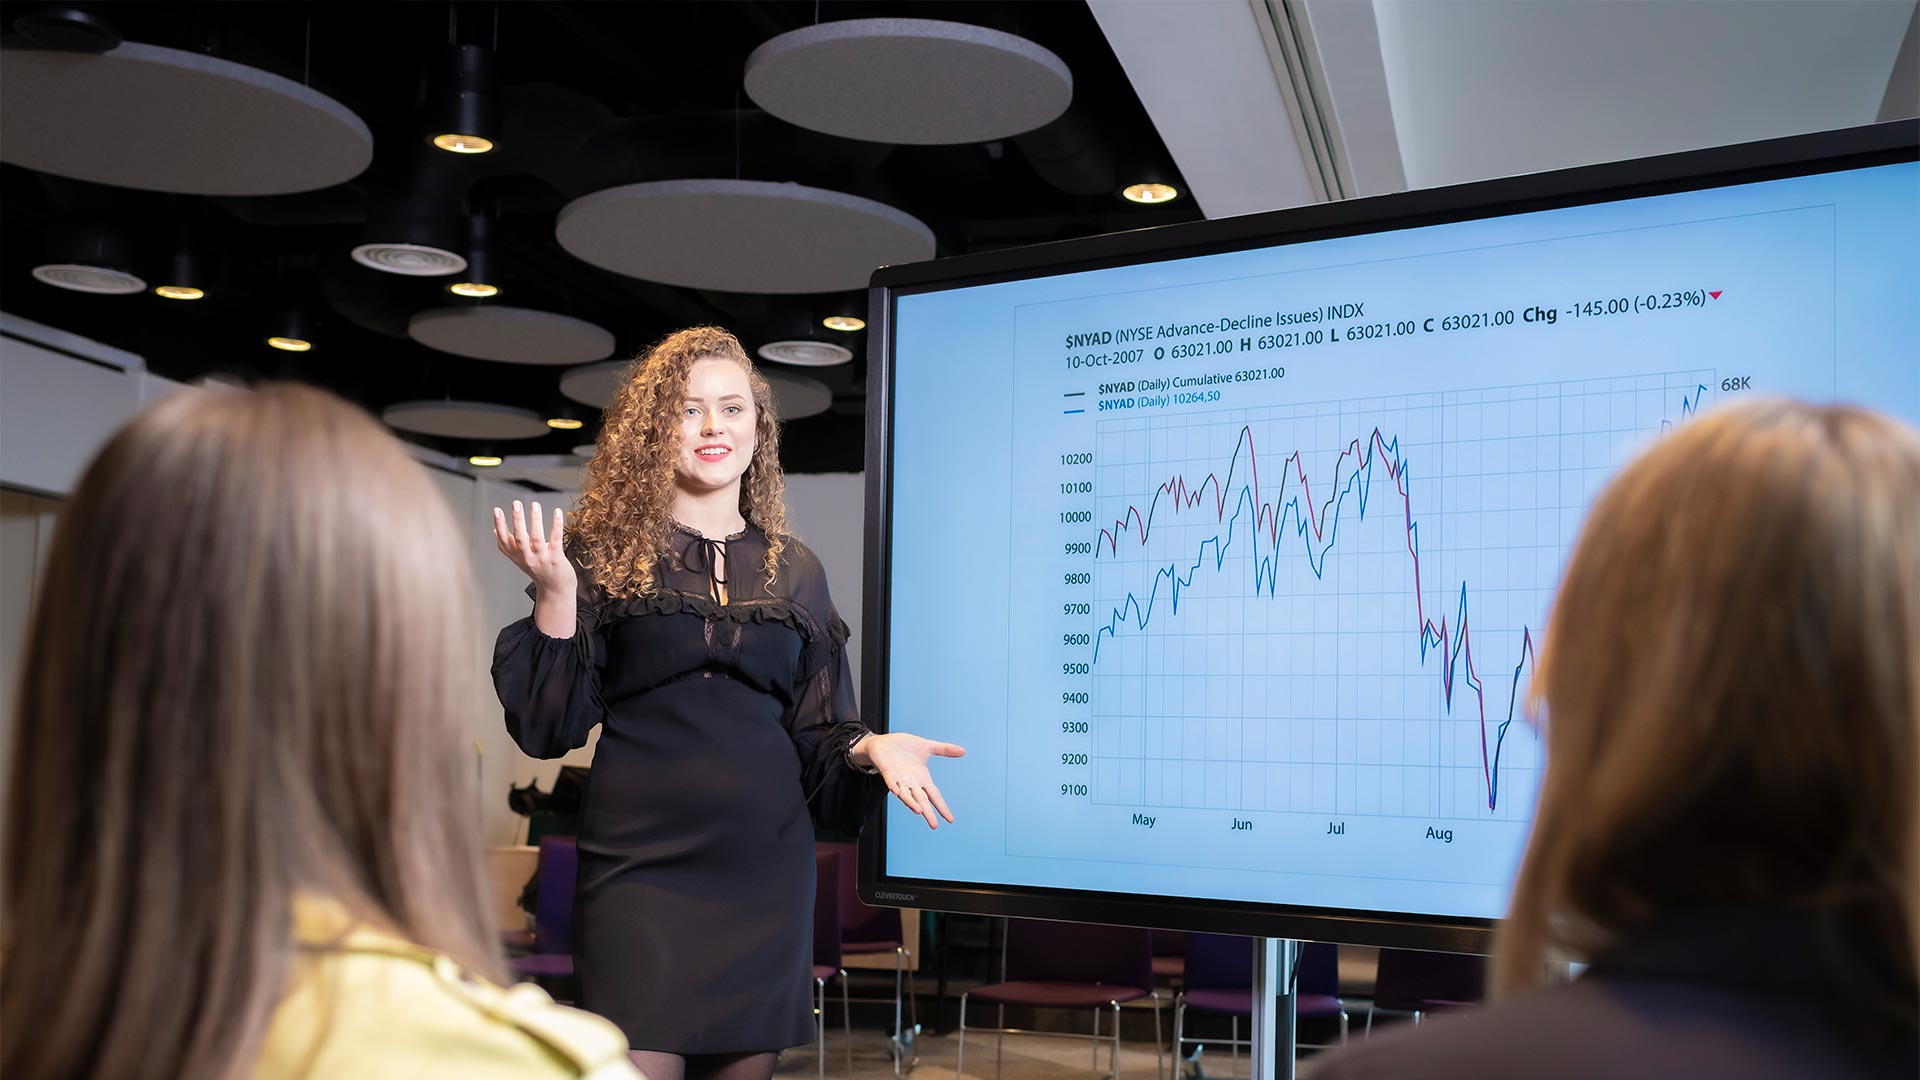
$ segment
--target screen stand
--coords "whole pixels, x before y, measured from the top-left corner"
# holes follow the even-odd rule
[[[1252,1080],[1295,1080],[1296,1032],[1295,986],[1292,976],[1302,943],[1291,939],[1253,938],[1254,1009],[1252,1018],[1251,1051]]]

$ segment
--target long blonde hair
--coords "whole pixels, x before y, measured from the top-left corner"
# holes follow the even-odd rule
[[[473,679],[471,586],[462,537],[430,479],[369,416],[321,390],[271,384],[257,390],[184,390],[135,417],[98,453],[62,514],[23,656],[5,840],[7,938],[0,973],[0,1074],[16,1078],[246,1075],[290,973],[295,895],[329,896],[365,922],[444,952],[483,974],[498,976],[478,838],[471,824],[476,795],[465,723],[479,705]]]
[[[715,326],[697,326],[669,334],[632,363],[614,403],[605,413],[595,455],[587,467],[587,484],[571,524],[571,551],[602,591],[614,598],[636,597],[654,589],[654,561],[668,550],[675,486],[675,466],[680,448],[679,410],[686,400],[689,371],[699,359],[725,359],[738,365],[747,373],[756,412],[756,447],[740,489],[740,512],[767,535],[768,547],[763,569],[770,586],[789,533],[784,502],[784,479],[779,460],[779,421],[771,389],[751,363],[736,336]]]
[[[1549,748],[1536,819],[1494,960],[1494,990],[1508,994],[1538,982],[1549,951],[1588,958],[1665,910],[1704,905],[1783,906],[1825,915],[1867,933],[1911,974],[1916,925],[1916,726],[1920,724],[1920,433],[1864,410],[1769,401],[1716,410],[1673,433],[1627,467],[1603,492],[1588,517],[1556,599],[1533,691]]]

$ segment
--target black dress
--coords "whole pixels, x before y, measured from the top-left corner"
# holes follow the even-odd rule
[[[847,749],[866,729],[858,720],[845,650],[847,627],[833,612],[820,562],[790,537],[771,589],[764,571],[767,537],[753,526],[724,542],[728,604],[717,603],[710,543],[680,528],[657,567],[655,593],[627,600],[609,599],[583,577],[574,638],[548,638],[528,617],[502,630],[491,669],[509,731],[526,754],[551,759],[583,745],[595,723],[602,725],[583,806],[572,944],[582,1006],[618,1023],[634,1048],[694,1055],[773,1050],[811,1042],[811,924],[815,882],[813,817],[839,831],[854,832],[885,796],[883,784],[849,765]]]

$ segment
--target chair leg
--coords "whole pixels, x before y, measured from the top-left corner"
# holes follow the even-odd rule
[[[1376,1010],[1372,1002],[1369,1000],[1365,1026],[1363,1033],[1363,1037],[1370,1037],[1374,1016]]]
[[[1175,999],[1174,1010],[1174,1029],[1175,1042],[1173,1056],[1174,1075],[1169,1080],[1181,1080],[1178,1075],[1184,1056],[1184,1015],[1186,1007],[1183,994],[1178,994]]]
[[[1156,1080],[1164,1078],[1171,1080],[1167,1073],[1163,1053],[1163,1034],[1161,1024],[1160,999],[1157,990],[1151,994],[1153,1003],[1155,1030],[1156,1060]]]
[[[1093,1080],[1100,1080],[1098,1069],[1098,1052],[1101,1036],[1099,1028],[1100,1011],[1097,1006],[1093,1011],[1093,1030],[1090,1042],[1092,1053],[1090,1068],[1090,1075]]]
[[[959,1005],[959,1022],[957,1034],[956,1059],[956,1080],[963,1080],[964,1048],[964,1043],[966,1031],[966,1018],[967,994],[963,993],[960,998]]]
[[[1113,1080],[1120,1080],[1119,1054],[1120,1050],[1120,1005],[1115,1001],[1111,1006],[1113,1010],[1113,1044],[1110,1056]]]
[[[918,1037],[920,1029],[917,1019],[917,988],[911,950],[902,949],[906,971],[908,1019],[912,1036],[912,1049],[909,1060],[909,1068],[918,1063]]]
[[[1232,1053],[1232,1059],[1230,1077],[1237,1080],[1238,1076],[1239,1047],[1238,1028],[1238,1017],[1235,1015],[1230,1018],[1231,1024],[1230,1046]]]
[[[850,1018],[850,1003],[849,986],[850,978],[844,969],[839,972],[842,990],[843,1022],[843,1032],[846,1045],[847,1067],[850,1076],[853,1069],[853,1054]]]
[[[902,1027],[902,1006],[901,997],[904,968],[903,959],[904,948],[896,948],[895,1009],[892,1050],[894,1074],[897,1078],[901,1073],[901,1060],[904,1055],[904,1033]]]
[[[1348,1042],[1349,1020],[1348,1014],[1343,1008],[1339,1014],[1340,1044],[1344,1045]]]
[[[825,999],[825,980],[816,978],[816,1026],[817,1072],[819,1080],[824,1080],[824,1063],[825,1047],[824,1043],[825,1023],[824,1003]]]

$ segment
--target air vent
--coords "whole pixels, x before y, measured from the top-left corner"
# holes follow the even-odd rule
[[[467,268],[467,259],[456,253],[432,246],[404,243],[370,243],[357,246],[352,251],[353,259],[363,265],[384,272],[410,276],[443,276],[461,272]]]
[[[842,346],[829,343],[805,340],[789,340],[765,343],[757,349],[759,357],[770,361],[797,366],[817,367],[832,366],[848,362],[852,359],[852,351]]]
[[[85,293],[123,295],[144,292],[147,287],[146,282],[130,273],[111,268],[78,264],[48,264],[35,267],[32,272],[33,277],[51,286]]]

